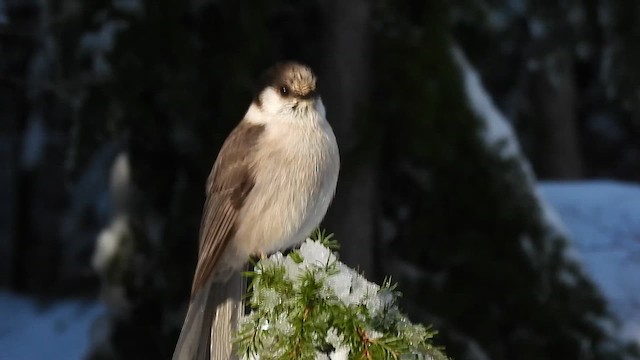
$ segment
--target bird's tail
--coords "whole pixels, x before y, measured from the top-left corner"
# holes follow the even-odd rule
[[[227,360],[236,359],[232,341],[233,341],[237,327],[239,317],[244,313],[243,298],[245,287],[245,283],[241,273],[236,271],[225,283],[215,283],[210,280],[195,295],[192,299],[173,356],[172,360]]]

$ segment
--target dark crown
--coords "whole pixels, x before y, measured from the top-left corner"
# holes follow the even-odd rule
[[[272,87],[278,91],[284,96],[290,96],[298,98],[309,98],[315,96],[316,90],[316,77],[312,70],[307,66],[297,62],[290,61],[286,62],[277,63],[270,68],[263,74],[261,84],[261,90],[267,87]]]

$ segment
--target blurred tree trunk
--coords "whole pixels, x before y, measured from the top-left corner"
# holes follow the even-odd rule
[[[18,173],[16,130],[14,126],[15,122],[3,109],[3,116],[5,120],[0,127],[0,163],[3,164],[0,170],[0,287],[8,287],[12,285],[13,269],[13,255],[15,240],[15,233],[16,215],[15,217],[16,203],[17,179]],[[11,98],[6,92],[6,88],[0,91],[0,99],[6,103]],[[2,104],[3,107],[8,104]]]
[[[5,23],[0,26],[0,47],[2,56],[0,56],[0,119],[0,169],[0,286],[7,286],[16,289],[24,287],[26,266],[21,263],[27,255],[28,238],[24,237],[25,226],[18,226],[27,219],[29,204],[20,202],[26,184],[27,176],[21,170],[20,160],[24,127],[29,111],[29,105],[25,88],[29,62],[34,51],[33,28],[36,22],[38,13],[36,5],[32,1],[6,2],[3,7]]]
[[[18,155],[20,132],[17,125],[21,123],[21,114],[24,102],[20,91],[15,91],[15,84],[4,83],[0,84],[0,116],[4,119],[0,124],[0,171],[0,287],[12,287],[14,283],[14,255],[16,240],[16,216],[19,168]],[[10,64],[2,63],[2,73],[7,74],[6,68],[11,67]]]
[[[542,56],[536,69],[528,73],[529,85],[528,90],[530,102],[529,106],[532,120],[536,123],[534,147],[534,157],[539,176],[543,178],[564,179],[573,179],[582,177],[582,163],[576,119],[576,87],[572,54],[567,49],[557,49]]]
[[[336,235],[341,244],[341,254],[345,262],[370,275],[373,271],[374,230],[376,203],[376,174],[375,170],[376,156],[370,153],[363,154],[362,148],[366,146],[363,129],[359,128],[359,121],[362,117],[362,105],[369,93],[368,88],[370,25],[370,3],[365,0],[346,1],[335,0],[324,3],[324,16],[327,22],[327,34],[324,49],[326,59],[321,77],[321,90],[327,109],[327,115],[336,135],[340,147],[342,166],[335,200],[328,213],[325,228]]]

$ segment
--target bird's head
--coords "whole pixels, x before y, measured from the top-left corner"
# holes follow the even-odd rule
[[[316,89],[316,77],[312,70],[307,66],[296,62],[283,62],[276,64],[270,68],[263,74],[260,84],[260,89],[254,99],[254,105],[258,107],[263,112],[272,115],[286,115],[298,117],[308,115],[311,110],[315,111],[319,113],[324,117],[324,107]]]

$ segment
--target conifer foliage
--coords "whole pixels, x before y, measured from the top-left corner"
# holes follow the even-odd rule
[[[336,243],[331,237],[317,231],[315,240],[309,239],[299,248],[285,257],[281,252],[259,261],[248,275],[251,279],[249,303],[253,311],[242,320],[239,331],[238,343],[239,355],[244,359],[430,359],[443,360],[448,358],[430,341],[436,332],[424,326],[413,324],[399,310],[396,300],[399,295],[391,281],[387,279],[381,287],[368,281],[354,270],[341,263],[331,249],[336,249]]]

